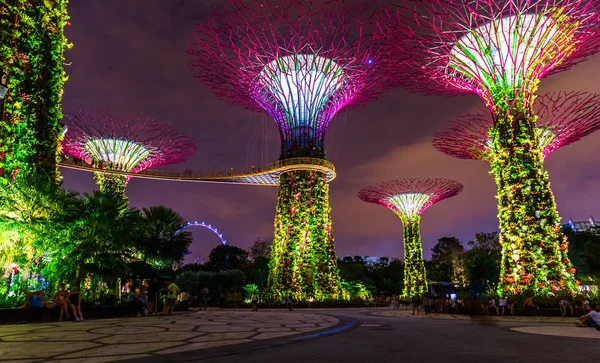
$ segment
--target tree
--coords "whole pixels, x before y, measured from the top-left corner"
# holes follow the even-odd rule
[[[482,291],[490,284],[497,284],[500,274],[501,248],[498,238],[498,232],[485,233],[481,232],[476,234],[473,240],[468,243],[472,247],[465,255],[465,270],[467,279],[476,291]]]
[[[600,235],[596,233],[588,231],[579,232],[567,231],[567,235],[569,243],[569,257],[577,271],[578,278],[582,280],[587,280],[591,277],[600,275]]]
[[[464,278],[464,248],[460,240],[455,237],[445,237],[438,239],[438,243],[432,248],[432,262],[438,265],[442,280],[443,281],[463,282]]]
[[[41,173],[36,174],[18,173],[14,179],[0,187],[0,265],[3,269],[8,266],[15,265],[18,272],[9,275],[7,279],[0,280],[3,294],[0,294],[0,303],[7,306],[12,306],[18,301],[20,302],[23,288],[39,288],[39,281],[28,280],[32,273],[39,273],[46,254],[44,247],[45,241],[49,245],[55,245],[62,237],[62,230],[71,223],[69,217],[77,202],[76,193],[65,191],[53,184],[49,175]]]
[[[248,252],[245,250],[236,246],[228,245],[220,245],[211,250],[209,256],[209,260],[207,264],[210,270],[213,271],[229,270],[238,269],[244,271],[248,266]]]
[[[500,247],[498,232],[492,232],[490,233],[478,232],[472,240],[468,242],[468,246],[472,246],[473,249],[477,249],[488,254],[500,253],[501,249],[501,245]]]
[[[91,274],[112,277],[122,276],[127,268],[127,263],[135,260],[134,251],[134,245],[128,237],[138,217],[138,211],[123,207],[126,202],[121,199],[96,191],[92,194],[84,194],[79,200],[78,209],[72,223],[62,231],[62,237],[58,240],[45,240],[54,244],[45,246],[48,261],[45,265],[43,274],[51,278],[56,282],[74,277],[75,285],[79,284],[84,275]]]
[[[169,208],[162,206],[152,206],[154,207],[144,208],[136,222],[135,234],[133,237],[136,245],[136,249],[141,255],[143,261],[159,266],[169,266],[183,259],[184,253],[188,251],[189,246],[193,241],[191,233],[181,229],[184,219],[175,211]]]
[[[271,248],[272,240],[258,238],[251,246],[249,251],[249,255],[252,260],[256,260],[259,257],[263,257],[269,259],[271,254]]]

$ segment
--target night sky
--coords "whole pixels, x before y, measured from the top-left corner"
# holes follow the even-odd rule
[[[64,110],[86,107],[104,108],[113,113],[134,113],[173,123],[182,132],[189,133],[198,143],[198,153],[185,163],[167,167],[180,170],[193,169],[207,172],[232,168],[243,169],[273,162],[279,157],[279,136],[274,123],[266,115],[250,112],[219,99],[192,76],[185,56],[190,32],[220,0],[104,0],[100,1],[72,1],[70,7],[71,25],[65,30],[74,47],[66,52],[68,77],[64,98]],[[327,136],[328,159],[335,164],[338,176],[332,183],[330,193],[337,255],[402,256],[402,224],[393,213],[379,206],[362,202],[355,196],[362,187],[381,181],[412,176],[445,177],[462,182],[465,187],[461,194],[431,207],[422,218],[422,235],[426,258],[437,239],[444,236],[456,236],[466,244],[478,231],[490,232],[497,229],[495,187],[487,162],[455,159],[436,151],[431,144],[432,135],[450,119],[481,106],[481,102],[477,96],[460,96],[452,98],[425,96],[395,89],[363,108],[340,112],[330,127]],[[160,204],[173,208],[188,220],[206,221],[219,229],[230,244],[246,248],[258,237],[272,238],[277,191],[275,187],[154,181],[133,178],[127,190],[131,206],[139,208]],[[594,214],[599,221],[600,177],[600,131],[549,156],[546,162],[561,216],[565,222],[571,217],[575,220],[583,220]],[[600,55],[566,72],[543,79],[539,93],[560,90],[600,92]],[[195,228],[191,256],[204,258],[220,241],[209,230]],[[65,188],[83,192],[97,189],[91,173],[63,170]]]

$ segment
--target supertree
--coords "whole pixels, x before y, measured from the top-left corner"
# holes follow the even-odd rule
[[[538,138],[544,159],[559,148],[571,144],[600,129],[600,95],[581,92],[566,92],[562,91],[548,93],[536,99],[534,103],[534,112],[537,116],[537,128]],[[492,116],[487,108],[482,107],[474,112],[463,115],[451,121],[435,134],[433,144],[435,148],[444,153],[457,158],[490,161],[493,157],[491,150],[491,138],[490,133],[494,126],[494,122]]]
[[[130,115],[114,116],[105,111],[92,109],[74,111],[65,115],[64,123],[68,130],[63,142],[63,149],[65,153],[73,156],[97,168],[135,173],[156,166],[179,163],[185,160],[196,151],[196,143],[186,135],[178,133],[173,126],[159,122],[153,119]],[[101,191],[126,199],[125,190],[127,184],[131,177],[125,175],[96,172],[95,177]]]
[[[490,131],[491,156],[490,161],[498,190],[497,194],[502,252],[501,277],[497,293],[519,293],[527,290],[544,293],[565,288],[571,291],[578,290],[571,263],[567,257],[566,240],[560,228],[560,220],[543,161],[533,104],[540,79],[547,75],[565,70],[597,51],[599,45],[600,19],[597,1],[563,0],[482,0],[478,1],[446,0],[418,1],[404,0],[401,5],[388,7],[382,12],[380,37],[390,45],[390,51],[397,61],[397,82],[410,89],[427,93],[447,95],[463,92],[479,94],[492,113],[494,126]]]
[[[272,117],[280,131],[281,141],[281,160],[291,162],[296,158],[325,159],[324,141],[326,130],[336,113],[346,107],[361,105],[373,98],[388,86],[383,62],[379,62],[379,51],[372,36],[376,26],[372,18],[377,6],[368,6],[364,1],[308,0],[230,0],[224,10],[215,10],[192,34],[192,43],[187,54],[196,77],[220,97],[252,110],[266,112]],[[273,298],[290,295],[296,299],[314,298],[318,300],[337,295],[339,291],[339,277],[332,233],[332,226],[328,196],[329,190],[324,173],[319,171],[295,170],[281,175],[275,219],[275,227],[268,284]]]
[[[60,180],[57,165],[61,152],[60,148],[62,135],[62,100],[64,84],[67,79],[64,68],[64,51],[70,47],[64,33],[64,27],[68,25],[67,0],[44,1],[40,0],[5,0],[0,2],[0,176],[0,183],[12,180],[19,174],[38,173],[54,182]]]
[[[403,224],[404,254],[404,283],[403,296],[411,297],[425,293],[428,288],[420,232],[420,223],[422,214],[430,207],[440,201],[454,196],[460,193],[464,187],[459,183],[451,180],[437,178],[406,178],[382,183],[362,189],[357,195],[363,201],[381,205],[391,210],[398,215]]]

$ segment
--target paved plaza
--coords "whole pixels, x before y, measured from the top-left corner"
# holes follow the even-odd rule
[[[31,324],[0,326],[0,361],[39,362],[48,360],[70,362],[108,362],[127,359],[144,358],[154,361],[153,357],[236,344],[257,342],[302,334],[321,330],[337,325],[338,319],[316,314],[282,311],[228,311],[210,310],[175,313],[171,316],[93,320],[76,323],[71,321],[46,324]]]
[[[400,360],[419,362],[435,361],[442,362],[490,362],[523,361],[528,363],[549,361],[574,362],[594,360],[600,352],[597,346],[600,332],[591,328],[578,328],[573,325],[574,318],[505,317],[490,316],[473,318],[465,315],[439,314],[411,316],[411,310],[392,310],[388,308],[334,309],[289,311],[285,310],[261,310],[257,312],[234,310],[219,310],[179,312],[171,316],[93,320],[77,323],[73,322],[12,325],[0,326],[0,362],[101,362],[124,361],[161,363],[166,362],[291,362],[396,362]]]

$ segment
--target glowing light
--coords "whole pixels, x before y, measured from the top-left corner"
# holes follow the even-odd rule
[[[274,97],[282,109],[286,111],[286,116],[291,123],[291,128],[313,125],[332,94],[343,85],[346,78],[342,68],[332,60],[314,55],[301,54],[278,58],[267,64],[258,77],[258,81],[269,95],[262,93],[261,97]]]
[[[502,88],[520,86],[524,80],[528,80],[536,69],[536,63],[544,62],[544,58],[540,58],[540,53],[551,51],[551,47],[572,39],[569,35],[563,33],[561,24],[555,19],[541,14],[518,14],[512,16],[494,20],[474,29],[458,40],[450,53],[448,68],[461,72],[467,77],[479,79],[488,87],[498,87]]]
[[[142,145],[131,141],[116,139],[90,139],[85,143],[84,147],[90,158],[96,161],[100,161],[104,164],[108,164],[114,168],[126,171],[132,170],[146,159],[150,155],[150,151]]]
[[[389,198],[388,202],[395,206],[397,210],[402,212],[409,220],[412,220],[415,216],[420,215],[431,196],[427,194],[421,193],[406,193],[402,194],[395,195]]]
[[[205,228],[213,232],[221,241],[222,245],[227,245],[227,241],[223,238],[223,236],[218,230],[218,229],[209,224],[207,224],[204,222],[193,221],[195,222],[191,223],[193,222],[188,222],[182,226],[179,230],[175,232],[175,235],[179,234],[179,233],[185,229],[192,227],[200,227]]]
[[[462,191],[463,187],[459,182],[443,179],[408,178],[400,180],[395,180],[364,188],[358,193],[358,197],[363,201],[382,205],[396,213],[402,221],[404,242],[404,258],[405,268],[403,296],[408,297],[419,296],[426,292],[428,287],[423,255],[420,232],[421,214],[428,208],[439,201],[456,195]]]

